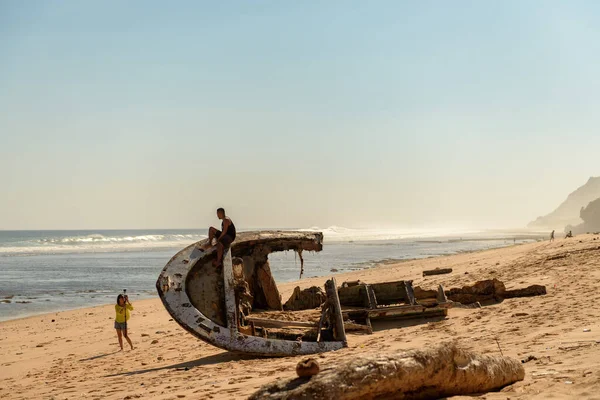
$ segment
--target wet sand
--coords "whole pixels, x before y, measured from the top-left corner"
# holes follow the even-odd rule
[[[483,394],[480,399],[547,399],[600,398],[600,312],[595,302],[600,299],[600,236],[582,235],[574,238],[520,245],[499,249],[384,265],[367,270],[335,275],[339,285],[345,280],[360,280],[371,283],[393,280],[414,280],[414,284],[427,288],[464,286],[483,279],[498,278],[510,289],[536,284],[546,284],[548,295],[538,297],[509,299],[480,309],[451,309],[445,320],[396,321],[375,324],[373,335],[349,334],[349,348],[317,356],[321,365],[330,366],[361,354],[424,347],[452,340],[469,349],[484,353],[499,354],[497,339],[504,354],[520,360],[533,355],[538,359],[526,362],[526,380],[507,387],[501,392]],[[32,317],[0,323],[0,398],[17,399],[112,399],[245,398],[261,386],[278,378],[295,376],[295,364],[304,357],[254,358],[232,354],[199,341],[173,322],[158,298],[136,302],[129,330],[136,349],[119,352],[113,324],[114,306],[110,305]],[[311,278],[278,286],[285,302],[296,286],[323,285],[325,278]],[[453,274],[421,277],[422,270],[448,266],[454,269]]]

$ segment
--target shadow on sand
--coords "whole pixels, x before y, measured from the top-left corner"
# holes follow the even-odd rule
[[[91,361],[112,355],[119,353],[119,351],[114,351],[114,352],[102,354],[100,355],[89,357],[90,358],[80,359],[79,362]]]
[[[440,322],[448,318],[444,316],[436,316],[438,317],[422,318],[401,320],[403,319],[393,320],[386,320],[372,321],[373,332],[376,332],[385,330],[403,328],[421,325],[426,324],[432,322]]]
[[[154,368],[138,370],[114,374],[107,375],[104,377],[129,376],[164,370],[181,370],[190,369],[194,367],[221,363],[233,361],[259,359],[264,357],[239,354],[224,352],[200,358],[196,360],[165,366]]]

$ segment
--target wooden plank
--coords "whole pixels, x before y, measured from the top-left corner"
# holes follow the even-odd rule
[[[412,281],[405,281],[405,289],[407,298],[410,305],[417,305],[417,303],[412,285]]]
[[[421,305],[409,306],[411,305],[402,305],[404,306],[386,307],[380,307],[374,310],[366,309],[362,309],[348,310],[344,311],[344,316],[352,320],[365,320],[368,318],[372,320],[382,319],[413,318],[447,315],[447,310],[450,306],[442,307],[437,307],[427,308]],[[446,303],[449,305],[453,303]]]
[[[448,301],[443,286],[440,284],[438,288],[436,299],[438,303],[447,303]]]
[[[233,273],[232,258],[230,248],[224,250],[222,262],[223,264],[223,284],[225,299],[226,313],[227,327],[229,328],[231,340],[238,336],[238,320],[236,303],[235,292],[235,279]]]
[[[320,342],[322,338],[322,330],[324,322],[328,313],[329,306],[329,302],[327,300],[323,303],[322,308],[322,310],[320,319],[318,324],[317,333],[317,342]]]
[[[394,315],[394,316],[413,313],[422,312],[426,309],[424,306],[418,305],[413,306],[409,305],[404,306],[386,307],[379,308],[375,310],[368,310],[368,315],[371,319],[375,319],[381,316],[390,316]]]
[[[376,296],[373,289],[369,284],[365,285],[365,307],[367,307],[371,309],[376,309],[377,307],[377,303]]]
[[[299,321],[288,321],[271,319],[263,318],[250,317],[246,317],[246,320],[253,323],[257,326],[269,328],[280,328],[295,327],[312,328],[317,327],[317,324],[313,322]]]
[[[442,274],[447,274],[452,272],[453,271],[452,268],[437,268],[433,270],[424,270],[422,273],[423,276],[437,275]]]
[[[426,308],[421,311],[416,310],[411,312],[403,310],[393,310],[383,313],[377,314],[377,311],[373,311],[369,312],[369,318],[373,320],[382,319],[399,319],[422,318],[428,318],[438,316],[446,316],[448,312],[447,308],[435,307],[437,308]]]
[[[331,321],[333,325],[334,329],[334,338],[335,340],[343,342],[345,347],[347,345],[347,341],[345,332],[342,312],[336,283],[335,278],[331,278],[330,280],[326,281],[325,288],[328,300],[330,307],[330,311]]]

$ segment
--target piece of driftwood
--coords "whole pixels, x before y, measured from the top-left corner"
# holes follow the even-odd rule
[[[269,309],[282,311],[281,297],[278,290],[274,279],[271,273],[270,268],[268,261],[257,266],[256,273],[257,277],[256,277],[259,287],[262,288],[262,293],[265,299],[266,304]]]
[[[525,288],[512,290],[506,290],[504,294],[504,298],[525,297],[537,296],[546,294],[546,287],[541,285],[532,285]]]
[[[438,275],[443,274],[447,274],[452,272],[454,270],[451,268],[435,268],[437,269],[429,270],[424,270],[422,273],[423,276]]]
[[[438,303],[444,303],[448,302],[448,300],[443,287],[444,286],[440,285],[438,287],[438,291],[436,297],[437,304]]]
[[[296,286],[291,296],[283,306],[283,309],[287,311],[294,311],[312,309],[320,307],[326,299],[326,296],[322,288],[315,286],[301,290],[299,286]]]
[[[465,304],[470,304],[480,302],[501,301],[507,298],[537,296],[546,294],[546,290],[545,286],[539,285],[532,285],[526,288],[511,290],[507,290],[503,282],[494,278],[494,279],[479,281],[474,284],[465,286],[461,288],[453,288],[445,291],[446,298],[453,302]],[[438,292],[431,290],[424,290],[419,287],[414,287],[415,295],[421,304],[426,304],[429,299],[433,299],[439,296]]]
[[[335,278],[326,281],[325,288],[329,305],[329,310],[330,320],[333,326],[333,335],[335,340],[347,343],[342,312],[336,284]]]
[[[289,321],[272,319],[252,317],[246,317],[246,320],[253,323],[257,326],[268,328],[286,328],[290,327],[309,328],[316,328],[317,324],[313,322],[299,321]]]
[[[322,340],[322,336],[323,332],[322,329],[326,319],[329,314],[329,301],[326,300],[322,305],[321,308],[321,317],[320,317],[317,329],[317,342],[319,342]]]
[[[443,317],[447,315],[449,307],[442,307],[438,305],[434,307],[430,308],[420,305],[412,306],[408,305],[386,307],[375,309],[356,309],[344,310],[343,313],[344,317],[354,321],[365,321],[366,325],[369,325],[370,320],[393,319],[407,319],[424,318]],[[454,303],[449,303],[446,304],[449,306]]]
[[[387,398],[410,400],[436,399],[449,396],[485,393],[508,385],[524,379],[524,369],[520,361],[501,356],[481,355],[461,349],[452,344],[444,344],[436,348],[428,350],[416,350],[365,356],[351,357],[349,362],[332,368],[326,368],[311,378],[299,378],[282,380],[266,385],[250,396],[250,400],[303,399],[330,400],[365,400]]]

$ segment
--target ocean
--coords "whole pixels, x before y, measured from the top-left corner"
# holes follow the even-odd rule
[[[207,237],[207,230],[92,230],[88,231],[0,231],[0,321],[45,313],[112,303],[125,288],[132,301],[156,296],[154,285],[161,270],[171,257],[185,246]],[[323,252],[305,254],[305,277],[331,275],[332,269],[340,272],[369,268],[381,262],[423,258],[493,248],[534,241],[541,239],[540,233],[425,230],[363,230],[334,227],[323,229],[315,227],[304,230],[322,231],[325,235]],[[270,257],[271,268],[277,283],[299,279],[300,262],[294,252],[274,253]]]

